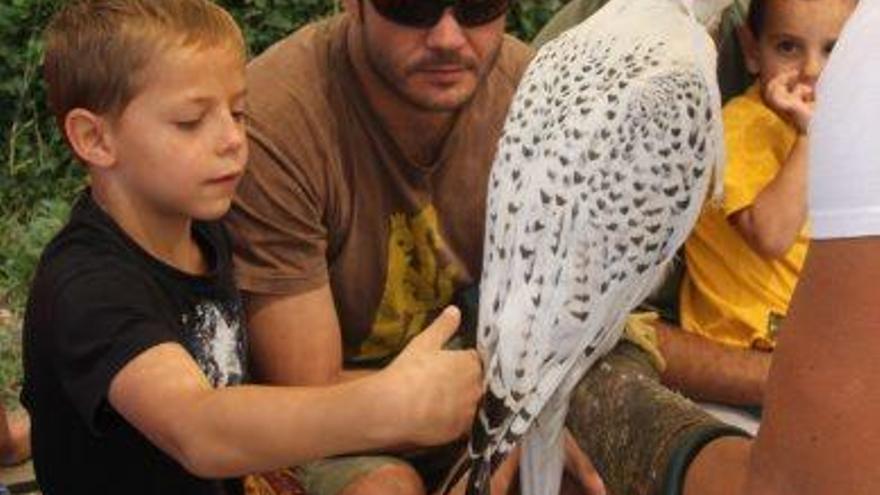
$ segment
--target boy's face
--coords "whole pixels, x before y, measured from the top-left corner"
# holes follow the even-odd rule
[[[109,134],[114,144],[118,182],[123,187],[128,198],[142,213],[194,218],[203,220],[220,218],[228,209],[235,189],[243,172],[247,156],[247,149],[244,126],[245,92],[244,60],[235,50],[225,47],[206,48],[176,48],[165,51],[149,64],[143,75],[143,86],[118,118],[109,123]]]
[[[762,32],[757,35],[758,39],[746,44],[746,59],[750,71],[757,73],[764,86],[783,72],[794,71],[798,74],[798,82],[813,88],[834,46],[846,20],[855,8],[855,0],[767,0],[766,15]]]

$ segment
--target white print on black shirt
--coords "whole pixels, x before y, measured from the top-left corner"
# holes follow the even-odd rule
[[[222,387],[242,383],[245,375],[245,342],[240,320],[236,317],[241,313],[235,310],[227,311],[215,301],[202,301],[195,306],[192,313],[183,315],[182,322],[184,328],[186,345],[200,367],[214,387]]]

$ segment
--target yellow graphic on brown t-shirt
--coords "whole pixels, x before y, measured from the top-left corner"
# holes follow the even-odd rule
[[[433,206],[429,206],[410,219],[404,214],[393,214],[390,219],[387,274],[383,296],[379,305],[370,335],[361,346],[360,358],[367,359],[385,357],[402,349],[409,340],[427,325],[429,316],[448,304],[452,299],[455,276],[463,271],[456,263],[440,233],[437,213]]]

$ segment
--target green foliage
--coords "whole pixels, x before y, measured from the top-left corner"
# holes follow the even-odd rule
[[[41,199],[28,213],[6,218],[0,224],[0,294],[6,294],[6,302],[11,308],[19,309],[23,307],[30,278],[46,242],[62,225],[69,212],[69,201],[57,198]]]
[[[82,172],[69,165],[68,155],[45,107],[45,100],[39,68],[42,48],[40,37],[42,27],[58,4],[58,0],[11,0],[0,5],[0,108],[0,202],[0,218],[26,211],[42,199],[56,197],[61,193],[61,199],[69,199],[71,190],[78,182]]]
[[[555,12],[559,9],[570,0],[514,0],[507,21],[507,31],[512,34],[523,40],[532,40],[539,31],[550,19]]]
[[[45,105],[45,99],[39,67],[42,54],[41,30],[61,0],[8,0],[0,5],[0,307],[7,304],[20,313],[31,274],[43,245],[62,222],[68,203],[82,181],[82,171],[72,163]]]
[[[21,334],[18,330],[16,321],[7,315],[0,314],[0,402],[7,410],[16,409],[18,405],[18,393],[20,389],[22,377],[21,366]]]
[[[341,0],[219,0],[218,3],[224,6],[236,19],[243,28],[251,54],[257,54],[285,35],[294,31],[306,23],[337,13],[341,10]]]

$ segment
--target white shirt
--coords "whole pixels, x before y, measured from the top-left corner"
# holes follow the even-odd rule
[[[816,239],[843,238],[880,235],[880,0],[861,0],[845,28],[819,81],[816,112],[813,119],[811,130],[809,197],[812,237]]]

